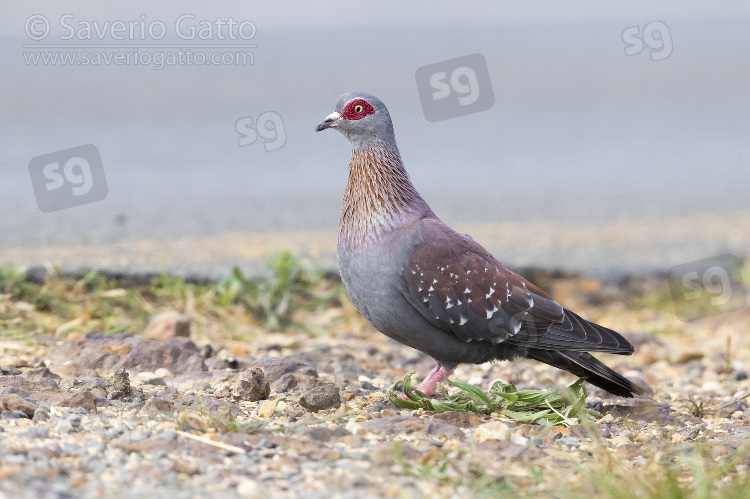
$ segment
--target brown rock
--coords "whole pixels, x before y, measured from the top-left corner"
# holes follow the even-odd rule
[[[148,340],[123,333],[111,335],[88,334],[76,341],[66,341],[50,353],[49,358],[53,365],[62,366],[69,363],[75,363],[91,369],[115,370],[120,367],[126,367],[130,372],[155,371],[160,368],[165,368],[175,375],[196,371],[206,371],[203,359],[196,345],[188,338],[176,337],[163,341]]]
[[[148,339],[164,341],[174,337],[190,337],[190,318],[186,315],[171,311],[157,315],[152,318],[144,330],[144,337]]]
[[[34,381],[39,381],[45,378],[51,378],[59,380],[61,378],[54,374],[46,367],[38,367],[24,370],[19,376],[26,379]]]
[[[270,386],[262,370],[256,367],[254,368],[249,368],[238,374],[235,381],[232,386],[232,395],[236,400],[257,401],[265,399],[270,395]]]
[[[36,405],[15,394],[9,394],[2,396],[2,406],[9,411],[18,410],[24,413],[30,418],[32,418],[36,409]]]
[[[141,413],[152,418],[163,415],[170,415],[174,412],[175,405],[173,402],[159,397],[154,397],[148,401],[141,410]]]
[[[92,412],[96,412],[96,397],[92,393],[85,391],[81,391],[73,394],[63,399],[60,403],[61,406],[70,407],[82,407]]]
[[[438,437],[444,436],[448,439],[458,440],[461,441],[465,440],[465,435],[461,429],[451,424],[434,421],[429,421],[424,430],[426,434]]]
[[[667,404],[645,399],[628,399],[612,404],[602,404],[600,412],[603,414],[610,414],[615,418],[625,418],[638,421],[644,421],[648,422],[653,421],[663,424],[672,424],[676,417],[670,414],[670,408]]]

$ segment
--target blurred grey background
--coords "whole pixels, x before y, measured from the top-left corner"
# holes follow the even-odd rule
[[[680,2],[486,2],[482,3],[416,2],[383,8],[379,2],[326,2],[283,4],[264,2],[130,2],[125,6],[52,1],[25,5],[3,0],[0,121],[0,261],[80,267],[151,270],[220,275],[236,264],[252,267],[274,247],[288,246],[331,267],[340,202],[346,180],[350,146],[337,132],[313,133],[314,126],[330,113],[340,94],[357,89],[378,96],[389,106],[403,158],[415,184],[442,219],[471,233],[508,265],[585,270],[665,270],[673,265],[728,252],[750,254],[750,4],[741,1],[705,4]],[[48,49],[82,54],[89,45],[112,44],[101,52],[133,52],[132,43],[190,44],[173,36],[174,22],[183,14],[194,14],[194,24],[219,18],[254,22],[253,65],[174,65],[158,70],[148,65],[101,65],[27,64],[28,53],[46,51],[34,45],[76,43],[84,48]],[[109,192],[103,201],[49,213],[38,210],[27,165],[34,156],[91,143],[100,149]],[[414,73],[420,66],[475,53],[486,58],[495,97],[491,110],[433,123],[423,116]],[[162,40],[86,40],[61,40],[60,17],[69,13],[68,24],[123,21],[163,22],[170,31]],[[280,114],[287,140],[278,150],[266,151],[262,139],[240,148],[236,122],[269,111]],[[652,60],[650,48],[626,57],[623,30],[659,20],[667,25],[673,53],[663,60]],[[25,34],[26,20],[38,14],[50,20],[50,35],[40,43]],[[194,40],[193,46],[239,43],[243,40]]]

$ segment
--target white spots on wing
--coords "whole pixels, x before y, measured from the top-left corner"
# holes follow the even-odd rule
[[[449,323],[451,324],[455,323],[454,322],[452,318],[449,318]]]
[[[457,301],[456,305],[459,306],[463,304],[464,303],[460,300],[457,300]]]
[[[491,319],[492,317],[500,308],[499,303],[492,308],[493,309],[485,308],[487,316],[487,319]]]
[[[420,276],[424,277],[422,276],[424,276],[424,273],[422,272],[420,272]]]
[[[433,279],[433,283],[431,284],[435,284],[439,282],[438,281],[437,279]]]
[[[432,284],[428,290],[428,292],[430,292],[434,291],[434,286],[433,288]]]
[[[467,321],[468,323],[468,317],[464,317],[463,315],[460,315],[460,318],[459,325],[464,325]]]
[[[473,271],[469,270],[467,270],[466,274],[468,275],[469,274]]]
[[[411,270],[411,272],[414,276],[416,273],[416,271],[415,270]]]
[[[473,303],[472,302],[471,298],[468,298],[467,300],[467,304],[469,303]]]
[[[471,291],[467,286],[464,291],[464,294],[469,294]]]
[[[526,286],[525,282],[522,282],[523,287],[525,288]]]
[[[427,297],[423,297],[423,302],[426,303],[429,301]]]
[[[420,282],[420,285],[418,287],[418,292],[421,292],[423,289],[423,282]]]
[[[486,266],[484,269],[485,273],[489,270],[488,269]]]
[[[486,294],[486,299],[489,299],[491,297],[495,290],[495,289],[491,287],[489,288],[489,292],[490,293]]]
[[[441,272],[444,272],[445,271],[445,267],[440,267]]]

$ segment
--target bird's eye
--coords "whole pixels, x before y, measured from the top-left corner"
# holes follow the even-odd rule
[[[359,114],[363,112],[364,108],[362,105],[358,104],[359,105],[355,105],[354,108],[355,113]]]

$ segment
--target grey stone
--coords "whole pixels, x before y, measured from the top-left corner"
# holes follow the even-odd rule
[[[8,420],[13,419],[23,419],[28,418],[27,414],[20,410],[9,410],[5,409],[2,411],[1,418]]]
[[[292,359],[281,357],[266,357],[257,359],[251,363],[249,367],[256,367],[261,369],[264,373],[267,379],[271,380],[275,383],[277,379],[287,373],[295,372],[305,374],[316,377],[318,377],[318,372],[312,366]]]
[[[32,418],[33,421],[38,422],[45,421],[49,419],[50,418],[50,414],[48,410],[46,408],[38,406],[34,412],[34,414]]]
[[[275,389],[277,393],[296,392],[306,392],[317,386],[319,382],[319,378],[310,375],[292,372],[283,375],[275,381],[271,388]]]
[[[339,388],[331,384],[325,384],[314,388],[306,392],[301,396],[299,401],[300,405],[313,412],[330,408],[337,407],[341,404]]]

